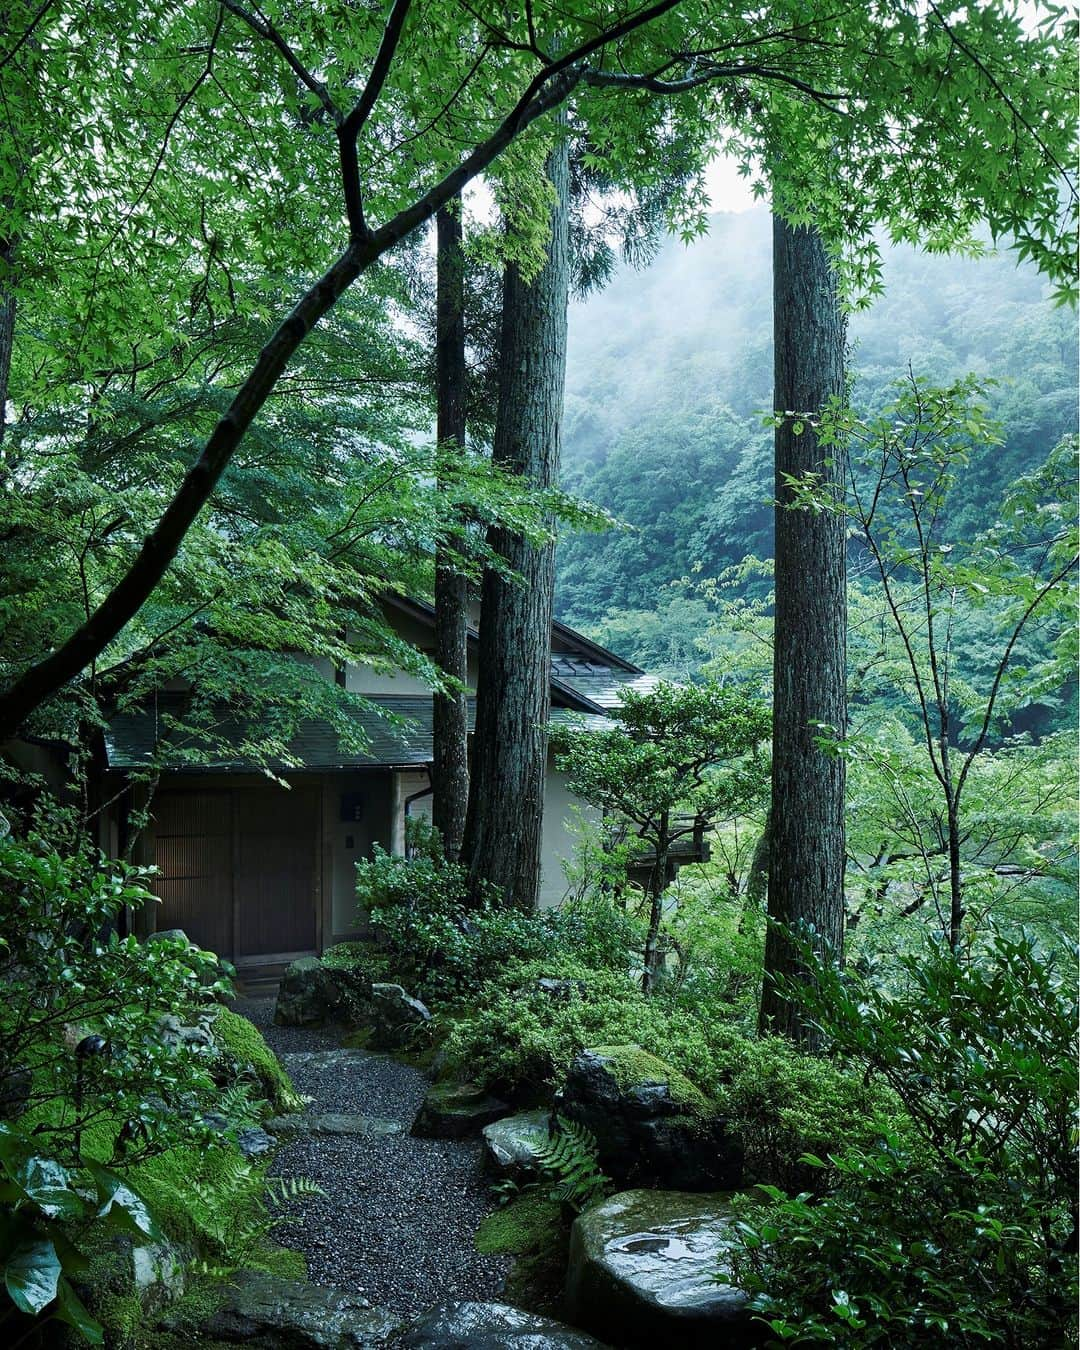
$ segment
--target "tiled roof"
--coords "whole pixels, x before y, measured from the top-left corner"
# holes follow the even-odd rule
[[[552,656],[552,674],[584,698],[604,709],[616,709],[619,705],[621,692],[628,689],[641,693],[651,692],[660,682],[659,677],[634,671],[625,671],[570,657]]]
[[[296,770],[282,760],[270,767],[292,771],[320,771],[341,768],[424,765],[432,759],[432,700],[423,696],[397,696],[366,699],[364,705],[352,707],[349,713],[367,746],[363,753],[343,747],[333,726],[325,720],[302,720],[288,744],[289,758],[303,766]],[[120,714],[111,723],[104,737],[110,769],[129,769],[150,763],[165,728],[165,717],[180,710],[176,695],[159,695],[152,705]],[[243,752],[244,743],[259,731],[236,720],[229,720],[227,712],[215,727],[213,749],[195,734],[177,736],[166,748],[170,768],[189,772],[241,771],[252,767],[252,758]],[[181,762],[183,751],[195,752],[195,761]]]

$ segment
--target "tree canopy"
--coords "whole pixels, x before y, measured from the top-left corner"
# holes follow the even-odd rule
[[[270,330],[257,360],[233,378],[219,418],[127,573],[67,638],[10,687],[0,704],[6,730],[98,657],[149,596],[301,342],[359,275],[488,168],[525,263],[540,260],[546,189],[537,169],[553,131],[543,114],[571,99],[571,125],[613,182],[649,182],[657,148],[679,137],[689,160],[668,214],[689,235],[703,228],[700,169],[721,141],[767,180],[782,158],[785,187],[776,205],[797,220],[813,217],[857,283],[874,289],[877,266],[870,226],[884,220],[894,236],[960,247],[977,220],[1013,237],[1059,287],[1069,287],[1075,188],[1061,184],[1071,142],[1069,29],[1050,20],[1026,32],[1018,18],[996,8],[863,5],[837,14],[778,3],[749,16],[695,0],[665,0],[634,10],[615,4],[533,5],[491,20],[464,7],[396,1],[384,13],[349,6],[255,11],[227,2],[166,6],[149,16],[134,5],[9,6],[10,43],[3,57],[5,114],[11,145],[0,193],[4,293],[14,296],[16,341],[10,392],[17,408],[35,408],[98,371],[137,375],[176,352],[185,318],[260,317]]]

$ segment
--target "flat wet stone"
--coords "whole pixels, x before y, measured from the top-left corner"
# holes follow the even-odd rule
[[[567,1314],[578,1324],[611,1337],[617,1344],[633,1347],[679,1346],[681,1350],[738,1350],[763,1344],[766,1329],[752,1318],[746,1293],[721,1279],[734,1241],[735,1220],[728,1193],[697,1193],[637,1190],[619,1193],[576,1219],[572,1232],[566,1295]]]
[[[316,1051],[283,1053],[278,1056],[282,1063],[288,1068],[332,1069],[346,1062],[353,1064],[365,1057],[365,1052],[361,1050],[342,1048]]]
[[[319,1113],[305,1113],[272,1118],[265,1122],[265,1128],[269,1133],[280,1136],[314,1135],[375,1137],[398,1134],[403,1129],[399,1122],[381,1118],[341,1112],[323,1112]]]
[[[402,1321],[383,1309],[373,1308],[365,1299],[342,1290],[295,1281],[282,1280],[260,1272],[240,1272],[232,1278],[220,1307],[195,1328],[185,1324],[173,1327],[167,1319],[162,1324],[165,1328],[211,1340],[259,1346],[260,1350],[364,1350],[386,1346]]]
[[[519,1350],[604,1350],[604,1344],[587,1334],[551,1320],[503,1304],[463,1301],[448,1303],[431,1310],[416,1321],[395,1344],[406,1350],[498,1350],[502,1347],[515,1347]]]
[[[505,1117],[486,1126],[483,1131],[485,1151],[485,1167],[493,1174],[518,1180],[538,1174],[537,1149],[549,1142],[551,1113],[546,1108]]]

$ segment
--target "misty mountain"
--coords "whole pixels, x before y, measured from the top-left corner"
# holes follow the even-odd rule
[[[772,405],[771,223],[766,208],[750,212],[713,216],[709,234],[689,246],[671,241],[646,271],[621,270],[606,290],[571,306],[563,462],[565,485],[613,511],[635,529],[599,535],[568,535],[559,543],[557,611],[568,622],[597,631],[611,611],[656,610],[664,587],[696,566],[711,576],[749,554],[771,554],[771,436],[761,417]],[[987,400],[1006,428],[1006,445],[973,460],[953,501],[957,532],[979,529],[1007,483],[1039,461],[1077,422],[1077,335],[1072,315],[1053,306],[1040,276],[1005,252],[975,259],[926,255],[907,247],[883,248],[885,295],[849,322],[856,404],[866,412],[882,405],[891,384],[911,369],[924,380],[947,382],[971,371],[998,382]]]

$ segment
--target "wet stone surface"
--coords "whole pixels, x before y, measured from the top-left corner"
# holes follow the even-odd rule
[[[551,1111],[541,1109],[506,1117],[487,1126],[483,1132],[485,1151],[485,1164],[489,1172],[496,1177],[506,1177],[521,1182],[535,1179],[540,1171],[536,1150],[550,1142]]]
[[[507,1114],[510,1109],[506,1103],[489,1095],[472,1083],[437,1083],[430,1088],[412,1126],[412,1132],[416,1137],[461,1139],[477,1135],[485,1126]]]
[[[498,1350],[502,1347],[517,1347],[521,1350],[593,1350],[604,1350],[603,1344],[586,1334],[556,1322],[504,1305],[491,1303],[453,1302],[434,1309],[420,1319],[395,1342],[403,1350]]]
[[[746,1293],[718,1280],[732,1242],[735,1222],[729,1195],[637,1190],[619,1193],[574,1221],[567,1286],[567,1311],[576,1323],[610,1336],[617,1344],[634,1347],[670,1345],[691,1350],[719,1347],[731,1350],[760,1345],[763,1328],[751,1318]]]
[[[354,1135],[377,1137],[401,1133],[402,1125],[396,1121],[343,1112],[309,1112],[268,1119],[265,1123],[267,1131],[279,1137],[302,1135]]]

